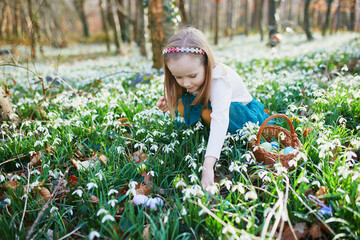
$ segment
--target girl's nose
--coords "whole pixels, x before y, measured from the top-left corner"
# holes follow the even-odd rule
[[[189,79],[184,79],[184,83],[183,83],[185,88],[192,86],[191,85],[191,83]]]

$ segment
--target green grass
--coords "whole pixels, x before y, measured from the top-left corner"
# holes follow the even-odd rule
[[[12,99],[17,114],[23,121],[16,127],[3,122],[0,126],[0,169],[1,173],[0,200],[0,232],[3,239],[25,238],[45,203],[39,189],[44,186],[52,193],[68,167],[68,173],[58,195],[51,201],[49,206],[36,224],[32,236],[38,239],[59,238],[69,235],[81,237],[90,237],[97,233],[105,239],[145,239],[148,233],[151,239],[206,239],[229,238],[234,235],[253,238],[266,236],[275,238],[272,225],[285,223],[294,227],[303,222],[309,229],[318,221],[326,223],[332,230],[321,233],[328,238],[358,238],[360,220],[358,159],[360,144],[359,126],[360,118],[360,92],[359,65],[346,69],[350,59],[360,59],[359,51],[348,52],[349,47],[360,50],[360,39],[355,39],[333,52],[315,52],[292,58],[270,59],[256,59],[243,63],[233,62],[254,96],[270,109],[270,114],[283,113],[290,117],[303,146],[301,154],[302,160],[292,169],[286,169],[279,166],[270,169],[255,161],[243,134],[256,135],[248,129],[227,138],[216,171],[223,180],[219,183],[220,193],[207,200],[201,187],[201,168],[210,127],[203,124],[179,130],[171,118],[154,107],[158,98],[162,93],[162,78],[154,73],[150,83],[129,87],[136,74],[136,62],[122,62],[122,67],[126,66],[135,70],[116,73],[107,79],[96,76],[85,79],[80,75],[58,85],[48,83],[40,84],[36,76],[23,70],[23,74],[16,74],[17,68],[4,68],[3,81],[11,88],[14,95]],[[147,153],[145,164],[148,173],[152,174],[151,197],[162,197],[165,205],[155,210],[131,204],[131,181],[145,181],[140,171],[142,163],[135,163],[132,156],[137,150]],[[320,209],[308,197],[309,193],[315,195],[322,185],[328,190],[324,197],[326,206],[331,206],[333,215],[320,218],[316,215]],[[80,151],[84,159],[103,155],[107,157],[106,165],[97,160],[93,167],[82,171],[76,169],[71,160],[78,159]],[[32,153],[42,152],[40,165],[28,168]],[[96,68],[90,63],[79,68],[83,74]],[[182,178],[186,186],[175,189],[176,177]],[[287,122],[277,118],[275,124],[287,128]],[[19,185],[13,190],[5,184],[13,180]],[[307,127],[313,131],[305,137],[302,132]],[[126,125],[119,118],[127,118]],[[52,145],[53,151],[46,151]],[[113,73],[109,66],[108,73]]]

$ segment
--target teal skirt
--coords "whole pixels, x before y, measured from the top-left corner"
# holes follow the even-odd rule
[[[251,102],[245,105],[239,102],[231,102],[229,112],[229,121],[228,132],[234,134],[237,130],[242,129],[245,123],[250,122],[256,123],[260,126],[269,116],[264,110],[264,105],[255,99],[254,98]],[[182,95],[178,102],[178,104],[181,98],[184,109],[182,116],[181,117],[177,109],[175,112],[177,127],[184,123],[187,126],[191,126],[195,123],[200,120],[203,107],[202,104],[195,105],[191,105],[196,96],[189,94]],[[210,102],[206,108],[211,110]],[[175,108],[178,109],[178,106]]]

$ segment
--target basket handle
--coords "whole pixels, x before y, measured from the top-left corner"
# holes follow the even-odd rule
[[[293,139],[297,138],[297,134],[295,132],[293,125],[291,121],[286,115],[282,114],[274,114],[266,119],[261,125],[257,135],[256,145],[259,146],[260,144],[260,138],[263,131],[267,123],[271,120],[275,118],[283,118],[287,121],[290,128],[291,135],[292,139]]]

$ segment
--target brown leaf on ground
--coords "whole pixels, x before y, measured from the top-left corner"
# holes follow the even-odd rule
[[[144,170],[141,174],[142,177],[143,175],[144,179],[145,180],[143,180],[146,185],[151,186],[152,186],[152,176],[150,175],[145,171]]]
[[[104,155],[100,155],[99,158],[99,160],[105,164],[106,166],[107,161],[107,157]]]
[[[312,239],[316,239],[320,237],[321,237],[322,233],[321,232],[321,226],[319,222],[314,223],[311,227],[310,230],[311,231],[309,231],[312,238]]]
[[[19,185],[20,185],[19,182],[18,182],[11,180],[7,182],[6,181],[5,186],[7,188],[11,188],[14,192]]]
[[[149,224],[145,226],[143,231],[142,234],[143,238],[146,240],[148,240],[150,235],[150,225]]]
[[[144,162],[147,157],[147,154],[141,151],[137,151],[133,153],[133,159],[136,164],[141,163],[139,162]]]
[[[77,184],[79,180],[78,179],[75,175],[72,175],[68,177],[68,182],[72,185],[76,185]]]
[[[42,187],[40,190],[40,194],[43,198],[46,202],[51,196],[51,193],[50,192],[46,187]]]
[[[42,161],[41,158],[41,153],[42,155],[41,151],[38,151],[38,152],[34,154],[31,156],[30,157],[29,168],[33,166],[35,166],[40,165]]]
[[[150,190],[149,186],[146,185],[142,183],[138,183],[135,188],[136,192],[136,194],[146,195],[147,196],[151,194],[151,190]]]
[[[281,239],[286,240],[290,240],[301,239],[305,237],[309,234],[309,230],[306,224],[301,222],[300,223],[296,223],[294,227],[293,226],[294,233],[295,231],[296,239],[294,236],[293,232],[292,232],[290,227],[288,225],[283,231]]]
[[[90,201],[91,201],[93,205],[97,205],[99,201],[98,197],[97,197],[93,195],[90,196]]]
[[[326,203],[326,199],[324,197],[320,197],[320,196],[325,195],[327,194],[329,190],[328,187],[323,186],[322,185],[316,193],[315,192],[315,197],[319,198],[325,205]],[[317,206],[321,208],[321,206],[319,205]]]

